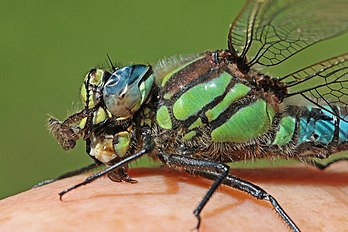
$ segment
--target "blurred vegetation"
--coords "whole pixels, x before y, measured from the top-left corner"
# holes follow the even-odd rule
[[[228,27],[243,5],[242,0],[200,1],[171,0],[125,1],[106,0],[96,1],[89,0],[81,1],[47,1],[42,0],[24,1],[1,1],[0,28],[0,58],[1,72],[0,97],[1,101],[0,168],[1,198],[23,191],[42,180],[55,177],[63,173],[91,163],[90,159],[85,154],[82,141],[73,151],[64,152],[47,132],[46,123],[48,112],[62,119],[80,107],[79,96],[79,89],[85,74],[92,67],[107,67],[106,52],[110,55],[114,61],[122,64],[137,63],[147,63],[152,64],[165,57],[197,53],[207,50],[213,50],[226,47]],[[310,64],[347,51],[347,35],[313,46],[275,69],[263,70],[280,76]]]

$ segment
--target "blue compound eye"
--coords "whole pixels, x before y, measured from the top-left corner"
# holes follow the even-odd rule
[[[153,82],[153,78],[151,68],[150,66],[142,65],[130,65],[117,70],[112,74],[104,86],[103,92],[103,96],[104,102],[107,108],[114,116],[122,118],[128,118],[139,108],[146,98],[151,89]]]

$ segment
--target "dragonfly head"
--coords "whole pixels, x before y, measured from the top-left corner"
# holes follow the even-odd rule
[[[151,66],[145,65],[131,65],[120,68],[114,71],[105,83],[103,90],[103,100],[106,107],[110,113],[114,116],[119,119],[126,119],[130,117],[133,113],[137,111],[140,107],[146,100],[152,88],[153,83],[154,79]]]
[[[84,80],[81,90],[81,98],[86,110],[95,109],[101,106],[105,107],[113,116],[121,120],[129,118],[133,113],[137,111],[147,98],[151,90],[154,80],[151,66],[147,65],[131,65],[116,69],[113,73],[100,69],[93,69],[89,71]]]

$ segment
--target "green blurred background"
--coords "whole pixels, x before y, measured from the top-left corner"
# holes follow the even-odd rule
[[[0,2],[0,60],[1,72],[0,97],[1,101],[0,140],[0,199],[20,192],[43,180],[55,177],[63,173],[91,163],[91,161],[84,152],[84,145],[81,141],[74,150],[67,152],[63,151],[48,133],[46,126],[47,114],[50,113],[62,119],[79,108],[79,89],[85,74],[92,67],[108,67],[106,60],[106,52],[110,55],[114,61],[122,64],[137,63],[153,64],[160,59],[174,55],[198,53],[207,50],[226,48],[227,33],[229,25],[243,5],[244,1],[224,0],[218,1],[156,0],[138,1],[87,0],[81,1],[58,1],[40,0],[24,1],[15,0]],[[348,34],[314,46],[291,59],[278,67],[266,71],[278,75],[283,75],[320,60],[346,52]]]

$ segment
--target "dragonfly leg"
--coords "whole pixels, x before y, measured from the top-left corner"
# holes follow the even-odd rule
[[[137,183],[139,182],[135,179],[134,179],[128,175],[128,167],[124,166],[113,171],[108,173],[108,175],[109,179],[115,182],[124,182],[133,183]]]
[[[160,156],[165,163],[170,167],[177,169],[183,169],[188,172],[193,172],[196,170],[205,170],[205,169],[214,171],[217,175],[212,179],[214,182],[209,189],[197,207],[193,212],[196,217],[198,221],[196,227],[197,231],[199,228],[201,223],[201,219],[200,214],[204,207],[217,189],[223,182],[229,172],[229,166],[225,164],[201,159],[198,159],[186,156],[178,155],[172,155],[160,154]]]
[[[270,202],[273,207],[276,211],[281,217],[288,226],[295,232],[299,232],[300,230],[292,220],[282,208],[275,198],[269,194],[264,190],[256,185],[253,184],[247,181],[231,175],[227,175],[223,180],[222,184],[229,186],[247,193],[252,196],[258,199],[263,200]],[[215,180],[220,177],[221,174],[213,170],[192,170],[188,172],[195,175],[198,175],[211,180]]]
[[[63,195],[75,189],[90,183],[103,176],[108,174],[129,163],[143,156],[144,155],[149,154],[154,148],[154,143],[149,130],[148,130],[143,133],[145,139],[144,140],[144,145],[142,149],[142,150],[125,158],[119,162],[108,167],[103,170],[92,175],[88,177],[83,181],[59,193],[60,199],[61,201],[63,196]]]
[[[56,178],[52,179],[45,180],[33,186],[32,188],[36,188],[39,187],[52,183],[56,181],[70,177],[84,173],[85,173],[94,169],[98,166],[96,163],[93,163],[79,169],[68,172],[61,175]]]

